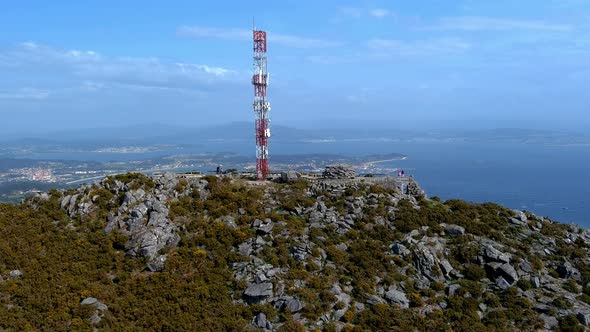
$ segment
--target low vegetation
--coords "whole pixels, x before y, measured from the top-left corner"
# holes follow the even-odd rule
[[[457,200],[445,201],[403,195],[395,188],[359,182],[336,191],[301,179],[289,184],[250,185],[244,180],[211,176],[199,178],[203,186],[198,187],[189,179],[177,179],[168,187],[149,177],[134,173],[107,178],[102,183],[78,190],[77,205],[88,201],[93,205],[87,213],[69,212],[60,201],[74,192],[50,191],[46,197],[32,198],[21,204],[0,204],[0,329],[68,331],[86,330],[227,331],[257,330],[252,319],[263,313],[276,331],[302,331],[316,329],[326,331],[495,331],[536,330],[546,327],[540,313],[557,316],[555,328],[565,331],[584,330],[574,308],[590,303],[590,268],[587,264],[589,245],[580,235],[573,241],[566,239],[576,232],[568,226],[529,216],[529,222],[518,229],[508,222],[515,212],[495,204],[475,204]],[[126,247],[130,234],[125,228],[105,231],[108,215],[130,200],[124,195],[141,189],[147,193],[157,190],[166,194],[167,218],[176,225],[180,240],[177,245],[163,249],[158,254],[166,257],[163,269],[155,273],[145,267],[154,257],[128,257]],[[294,310],[270,300],[250,302],[243,293],[254,280],[238,277],[238,264],[253,264],[257,259],[277,270],[271,279],[276,297],[280,284],[287,295],[303,304]],[[510,264],[521,273],[523,263],[530,265],[530,273],[505,288],[496,287],[494,279],[499,276],[481,261],[485,240],[511,255]],[[539,292],[531,276],[560,279],[564,273],[560,267],[564,259],[571,262],[581,278],[562,278],[559,288],[579,301],[574,303],[568,297],[544,292],[553,299],[540,311],[523,292]],[[418,243],[430,249],[437,261],[447,260],[454,270],[446,273],[436,265],[424,267]],[[109,308],[100,312],[80,302],[92,296]],[[541,256],[535,248],[553,238],[550,255]],[[385,294],[390,290],[403,291],[404,301],[392,300]],[[464,233],[451,235],[444,228],[451,224],[463,229]],[[395,253],[391,245],[404,243],[409,253]],[[270,223],[273,227],[267,233],[253,224]],[[246,253],[241,250],[248,243],[253,249]],[[22,275],[11,275],[17,269]],[[437,252],[437,243],[444,247]],[[91,318],[99,313],[98,321]]]

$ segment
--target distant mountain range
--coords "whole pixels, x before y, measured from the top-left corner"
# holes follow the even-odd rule
[[[29,146],[78,145],[117,146],[132,145],[167,144],[186,144],[195,145],[195,142],[220,141],[244,141],[251,140],[254,135],[254,124],[249,122],[235,122],[222,125],[206,127],[186,127],[155,124],[99,128],[90,128],[86,129],[6,136],[0,136],[0,146],[22,145]],[[321,140],[372,139],[409,140],[501,141],[511,141],[539,143],[578,144],[590,144],[590,135],[543,130],[536,130],[512,128],[505,128],[486,130],[467,130],[415,131],[391,129],[302,129],[273,124],[271,126],[272,140],[276,142],[299,142]]]

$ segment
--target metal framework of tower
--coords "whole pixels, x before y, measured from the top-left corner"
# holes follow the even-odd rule
[[[257,30],[254,26],[253,33],[254,72],[253,72],[252,83],[254,87],[254,97],[253,108],[255,115],[255,129],[256,151],[256,176],[257,180],[265,181],[269,173],[268,162],[269,151],[268,150],[268,143],[270,136],[269,118],[270,104],[266,99],[267,86],[269,81],[269,75],[267,71],[267,58],[266,54],[267,48],[267,35],[265,31]]]

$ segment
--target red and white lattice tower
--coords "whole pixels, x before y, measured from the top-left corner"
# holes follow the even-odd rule
[[[254,97],[253,108],[255,115],[256,161],[256,176],[257,180],[266,180],[269,172],[268,165],[268,141],[270,137],[269,118],[270,104],[266,99],[266,93],[269,80],[269,75],[267,71],[267,59],[266,55],[267,47],[267,36],[265,31],[261,31],[254,28],[253,33],[254,70],[252,79],[252,83],[254,87]]]

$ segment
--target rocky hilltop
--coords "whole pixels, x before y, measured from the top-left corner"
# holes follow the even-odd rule
[[[52,191],[28,199],[20,205],[0,204],[0,319],[0,330],[98,330],[300,331],[310,330],[331,331],[542,331],[546,330],[583,331],[590,325],[590,232],[575,226],[560,224],[528,212],[510,210],[492,203],[474,204],[458,200],[442,201],[435,197],[428,198],[413,179],[357,177],[344,168],[329,168],[322,177],[309,177],[293,172],[284,173],[276,182],[258,183],[239,177],[168,173],[149,177],[137,173],[105,178],[102,182],[65,191]]]

